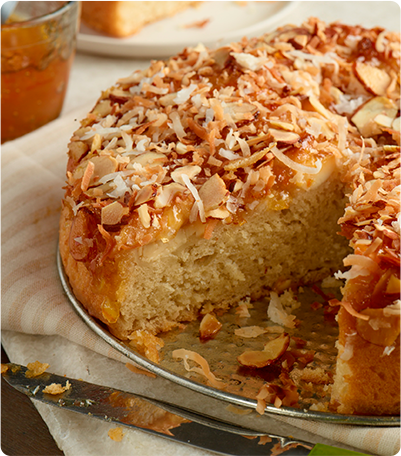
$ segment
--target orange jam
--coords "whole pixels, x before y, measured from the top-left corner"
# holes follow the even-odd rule
[[[2,26],[1,36],[1,143],[14,139],[34,130],[58,117],[61,111],[67,87],[70,70],[74,55],[76,26],[53,17],[37,21],[15,22]]]

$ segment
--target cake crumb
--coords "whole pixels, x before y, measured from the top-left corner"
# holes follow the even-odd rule
[[[62,394],[63,393],[71,388],[71,384],[67,379],[65,387],[60,384],[54,383],[53,383],[47,386],[43,389],[43,393],[54,395]]]
[[[115,427],[117,428],[110,429],[108,432],[108,436],[109,436],[111,440],[118,442],[122,441],[124,434],[121,427]]]
[[[246,318],[250,317],[250,313],[249,310],[253,308],[253,306],[250,301],[250,297],[245,298],[239,302],[237,308],[235,312],[240,318]]]
[[[244,338],[255,338],[261,335],[266,333],[267,331],[266,329],[260,326],[245,326],[247,327],[242,327],[234,330],[235,335]]]
[[[339,288],[343,286],[344,285],[343,281],[331,276],[328,276],[322,280],[321,285],[322,288]]]
[[[28,363],[27,365],[27,369],[28,369],[25,374],[26,378],[31,378],[36,377],[42,374],[47,370],[50,365],[47,363],[42,363],[38,361],[34,361],[36,362]]]
[[[328,405],[324,403],[320,402],[319,402],[312,404],[309,409],[309,410],[314,411],[324,412],[328,412]]]
[[[330,375],[321,368],[304,368],[302,371],[301,376],[301,380],[315,384],[325,384],[332,383],[332,379]]]
[[[267,312],[269,320],[277,324],[284,326],[288,328],[295,328],[296,326],[295,316],[291,312],[300,306],[300,303],[294,299],[293,293],[291,291],[287,291],[280,296],[275,292],[270,292],[270,301]]]
[[[145,330],[136,330],[131,334],[131,338],[130,345],[132,345],[137,349],[139,353],[144,355],[151,361],[158,363],[160,362],[160,357],[159,350],[165,345],[162,339],[153,335],[149,332]]]

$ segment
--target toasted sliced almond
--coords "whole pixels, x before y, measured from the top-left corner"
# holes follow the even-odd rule
[[[398,117],[394,119],[391,127],[392,129],[399,132],[401,130],[401,126],[400,123],[401,125],[400,119],[401,121],[401,117]]]
[[[399,278],[392,274],[387,284],[386,290],[386,294],[399,294],[401,290],[401,282]]]
[[[118,163],[116,159],[110,156],[106,155],[96,156],[91,158],[91,161],[94,163],[95,167],[94,173],[94,177],[99,178],[112,173],[116,172],[118,168]]]
[[[226,64],[231,57],[230,55],[231,51],[231,47],[225,46],[227,47],[223,47],[219,48],[213,52],[212,57],[213,59],[220,68],[224,68]]]
[[[227,103],[226,107],[229,111],[231,115],[233,120],[237,122],[243,120],[248,119],[248,120],[252,119],[253,115],[257,111],[257,107],[255,105],[248,103],[244,103],[240,104],[236,103]]]
[[[385,52],[386,46],[386,36],[388,32],[387,30],[383,30],[377,37],[375,45],[377,51],[380,52]]]
[[[251,367],[260,368],[265,367],[272,364],[278,360],[286,351],[288,347],[290,342],[290,338],[287,333],[283,333],[275,339],[273,339],[266,344],[263,351],[246,351],[240,355],[237,359],[240,364],[244,366]]]
[[[385,97],[374,97],[362,106],[351,119],[358,129],[361,134],[367,137],[380,134],[382,130],[379,124],[375,122],[376,117],[380,115],[395,119],[398,109],[393,101]]]
[[[161,97],[160,96],[159,102],[162,106],[166,107],[168,106],[172,106],[175,104],[174,99],[176,98],[177,94],[177,93],[173,92],[175,93],[170,93]]]
[[[103,199],[108,197],[106,193],[113,191],[115,187],[112,182],[108,182],[106,183],[98,186],[94,186],[85,191],[84,193],[88,196],[92,198],[98,198]]]
[[[230,213],[226,208],[222,207],[220,208],[214,209],[206,212],[206,217],[212,217],[216,219],[225,219],[230,216]]]
[[[95,136],[93,138],[91,148],[91,152],[93,152],[101,148],[102,143],[102,139],[101,135],[97,134],[95,134]]]
[[[361,311],[360,313],[369,316],[368,320],[357,319],[356,326],[357,331],[360,336],[367,341],[373,344],[385,347],[393,344],[396,340],[400,333],[400,315],[394,314],[385,315],[384,309],[368,308]]]
[[[263,351],[270,354],[272,357],[272,359],[278,359],[278,357],[282,356],[287,349],[289,345],[290,341],[290,336],[286,333],[282,333],[276,338],[271,340],[265,344],[264,349]]]
[[[222,161],[213,156],[209,156],[208,159],[207,163],[212,166],[216,166],[220,167],[223,163]]]
[[[391,128],[392,124],[394,119],[393,118],[383,114],[378,114],[374,119],[374,120],[379,126],[387,128]]]
[[[153,185],[146,185],[146,186],[139,190],[135,200],[135,205],[140,205],[147,202],[156,196],[157,192],[154,187]]]
[[[128,209],[121,205],[118,201],[114,201],[114,202],[102,208],[101,213],[101,221],[102,225],[115,225],[119,223],[124,215],[126,215],[129,211]]]
[[[386,90],[390,84],[391,78],[389,74],[379,68],[373,66],[362,62],[356,62],[355,67],[355,71],[357,76],[360,81],[364,85],[367,90],[376,95],[382,96],[386,95]]]
[[[138,163],[143,166],[144,166],[155,163],[161,164],[167,161],[167,157],[163,154],[158,153],[154,152],[149,152],[142,154],[132,159],[130,164],[126,167],[131,170],[134,163]]]
[[[200,338],[204,340],[213,338],[219,331],[222,327],[222,323],[218,321],[218,320],[214,314],[208,313],[203,318],[200,324]]]
[[[149,208],[147,204],[145,203],[138,207],[138,212],[140,219],[141,222],[145,229],[150,227],[151,217],[148,210]]]
[[[71,157],[74,161],[78,161],[89,149],[89,146],[85,143],[81,141],[73,141],[68,145],[69,149],[69,153]]]
[[[184,166],[177,169],[171,173],[171,176],[174,182],[184,185],[185,185],[184,180],[183,182],[182,175],[184,174],[188,176],[190,180],[193,180],[201,171],[201,167],[196,165],[187,165],[189,166]]]
[[[307,35],[298,35],[293,38],[293,41],[303,48],[304,47],[305,47],[308,42],[309,39]]]
[[[93,156],[88,160],[84,160],[75,170],[73,176],[75,180],[82,178],[84,178],[84,181],[81,187],[85,191],[94,184],[101,178],[106,175],[116,172],[118,167],[118,163],[116,159],[110,156],[103,155],[105,156]]]
[[[179,140],[176,144],[176,146],[175,151],[179,154],[181,155],[187,153],[187,146],[182,143]]]
[[[218,174],[215,174],[207,180],[202,186],[199,191],[199,195],[203,202],[204,208],[206,212],[210,211],[217,208],[222,203],[228,198],[229,194],[226,187],[224,182]]]
[[[289,144],[293,144],[297,142],[300,138],[298,134],[293,132],[270,128],[269,131],[273,138],[275,142],[283,142]]]
[[[282,130],[291,131],[292,131],[296,128],[295,127],[293,124],[276,119],[270,119],[270,125],[274,127],[276,127]]]
[[[158,189],[154,204],[155,208],[162,208],[170,205],[175,195],[179,193],[183,193],[186,189],[183,185],[175,182],[169,184],[161,186]]]
[[[112,109],[112,103],[108,100],[100,100],[94,108],[92,112],[94,114],[100,117],[105,117],[111,113]]]

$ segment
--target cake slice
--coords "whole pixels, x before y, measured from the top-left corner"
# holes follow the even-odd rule
[[[118,38],[128,37],[137,33],[146,25],[172,16],[193,6],[200,3],[196,1],[82,1],[81,18],[84,24],[93,29],[103,34]]]

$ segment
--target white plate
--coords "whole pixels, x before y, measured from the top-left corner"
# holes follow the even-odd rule
[[[78,50],[100,55],[119,57],[161,58],[168,57],[181,51],[184,47],[193,46],[202,43],[206,46],[212,48],[239,40],[244,36],[251,37],[257,36],[272,30],[273,26],[293,9],[297,2],[277,1],[250,1],[246,2],[224,1],[207,1],[195,8],[191,8],[174,16],[146,26],[136,35],[126,38],[114,38],[101,35],[82,24],[78,39]],[[189,25],[203,21],[207,21],[205,25],[201,28]]]

